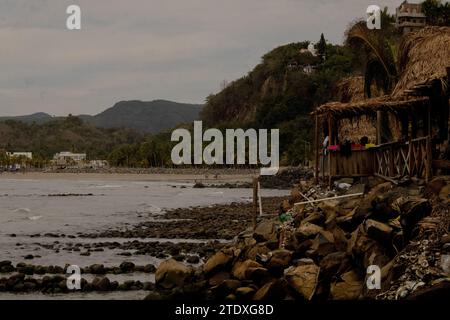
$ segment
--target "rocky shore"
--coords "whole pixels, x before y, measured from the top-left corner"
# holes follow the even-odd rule
[[[136,265],[132,262],[135,256],[147,257],[159,260],[169,258],[192,267],[200,265],[223,247],[234,237],[252,224],[253,208],[251,203],[233,203],[224,205],[216,205],[204,207],[181,208],[158,213],[142,213],[143,222],[122,228],[113,228],[101,232],[91,233],[63,234],[59,233],[31,234],[26,236],[34,239],[33,246],[52,251],[56,254],[64,252],[80,255],[80,263],[85,257],[108,254],[114,254],[123,257],[123,262],[117,266],[106,266],[101,262],[81,268],[82,279],[80,292],[104,292],[141,290],[155,292],[154,280],[156,268],[154,264]],[[37,254],[30,254],[23,257],[24,261],[15,265],[10,261],[0,261],[0,292],[57,294],[74,292],[67,289],[67,266],[47,266],[30,263],[41,256]],[[263,206],[266,212],[277,213],[282,198],[263,198]],[[131,279],[120,282],[112,279],[117,275],[127,275]],[[145,279],[153,279],[150,281],[130,280],[141,273]],[[40,238],[53,239],[53,241],[41,241]],[[16,246],[21,247],[26,244],[17,242]],[[118,239],[132,239],[128,241],[118,241]],[[16,239],[16,233],[9,236]],[[156,239],[176,239],[176,241]],[[107,241],[99,240],[104,238],[111,239]]]
[[[359,182],[346,180],[338,182],[333,190],[322,189],[304,181],[293,189],[290,199],[282,203],[282,214],[276,218],[263,218],[255,228],[247,228],[234,242],[218,251],[200,267],[193,267],[171,259],[162,262],[156,270],[156,295],[153,291],[147,299],[269,300],[273,299],[332,300],[379,299],[428,299],[449,297],[450,289],[450,262],[449,203],[450,185],[448,176],[435,179],[428,184],[418,180],[404,181],[398,185],[378,179],[370,178]],[[363,197],[353,197],[313,202],[331,196],[357,194],[363,192]],[[380,271],[380,285],[372,278],[374,266]],[[294,206],[294,204],[306,200],[310,203]]]

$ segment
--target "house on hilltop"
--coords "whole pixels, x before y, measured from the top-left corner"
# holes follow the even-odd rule
[[[422,10],[422,5],[414,3],[409,3],[405,0],[396,10],[396,27],[404,34],[414,31],[416,31],[426,26],[426,17]]]

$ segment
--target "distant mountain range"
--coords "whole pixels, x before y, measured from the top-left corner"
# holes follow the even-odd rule
[[[156,133],[166,129],[172,128],[181,123],[188,123],[198,119],[201,110],[203,106],[196,104],[188,104],[180,103],[164,100],[156,100],[147,102],[137,101],[122,101],[117,103],[112,107],[94,116],[88,115],[78,115],[82,120],[100,128],[131,128],[146,133]],[[65,117],[53,117],[46,113],[40,112],[28,115],[11,117],[0,117],[0,121],[12,120],[24,122],[29,124],[34,122],[38,124],[42,124],[51,121],[63,119]]]

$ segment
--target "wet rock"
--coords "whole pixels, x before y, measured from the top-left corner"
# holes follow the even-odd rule
[[[316,235],[323,231],[323,228],[317,225],[307,222],[305,222],[300,225],[295,232],[295,235],[299,241],[303,241],[307,239],[311,239],[315,237],[316,237]]]
[[[315,292],[317,287],[320,268],[313,264],[304,265],[295,267],[291,267],[285,270],[285,278],[288,284],[306,300],[311,300]]]
[[[307,257],[315,259],[322,258],[331,253],[336,251],[336,247],[334,241],[334,237],[331,232],[325,231],[319,233],[316,237],[312,242],[311,248],[307,252]]]
[[[215,271],[220,270],[225,268],[230,264],[234,257],[234,253],[232,250],[228,249],[226,250],[222,250],[217,253],[207,260],[207,261],[203,266],[203,271],[207,274],[211,273]]]
[[[100,275],[105,274],[106,272],[106,270],[103,264],[94,264],[89,267],[89,269],[91,274]]]
[[[247,252],[246,255],[247,258],[251,260],[255,260],[256,261],[258,256],[266,256],[269,254],[270,250],[264,243],[259,243],[255,245],[250,247]]]
[[[247,300],[251,299],[251,298],[255,293],[256,292],[254,288],[250,287],[241,287],[237,289],[236,290],[236,296],[238,299]]]
[[[15,271],[15,270],[14,266],[13,266],[11,261],[1,261],[0,264],[0,273],[10,273]]]
[[[429,301],[433,302],[441,300],[442,301],[446,301],[450,295],[450,282],[447,278],[443,280],[438,282],[427,288],[422,288],[411,294],[408,298],[408,300],[412,300]]]
[[[376,241],[368,237],[362,224],[358,229],[353,232],[351,239],[349,243],[348,253],[352,255],[354,261],[364,269],[371,265],[377,265],[381,268],[389,262],[390,260],[386,253],[386,249]]]
[[[270,257],[266,265],[267,269],[284,269],[288,267],[289,266],[292,259],[293,252],[288,250],[282,249],[277,249],[279,250],[272,251],[269,255]]]
[[[122,262],[119,267],[123,273],[129,273],[133,272],[135,268],[135,264],[131,262]]]
[[[177,261],[171,259],[165,261],[160,264],[156,271],[155,277],[156,285],[166,289],[170,289],[176,287],[180,287],[184,284],[188,277],[190,277],[192,273],[192,269]]]
[[[306,218],[302,220],[301,224],[311,223],[312,224],[320,226],[324,224],[326,220],[325,216],[322,214],[318,212],[314,212],[310,214],[306,217]]]
[[[198,182],[194,184],[193,188],[205,188],[206,187],[203,183],[199,182]]]
[[[240,280],[249,279],[251,276],[252,272],[254,272],[256,268],[262,268],[262,265],[255,261],[251,260],[247,260],[243,262],[239,262],[235,264],[232,271],[232,275],[236,278]]]
[[[177,254],[179,255],[174,255],[173,258],[175,260],[181,262],[185,260],[185,256],[182,254]]]
[[[266,284],[258,290],[257,291],[254,295],[252,299],[258,301],[265,300],[263,301],[271,300],[275,300],[279,301],[283,299],[284,299],[285,295],[286,283],[281,279],[266,283],[268,284]]]
[[[230,273],[221,271],[223,272],[219,272],[210,277],[208,281],[209,285],[214,286],[220,285],[223,281],[230,279]]]
[[[380,243],[387,244],[391,243],[391,241],[393,233],[393,228],[392,228],[388,225],[374,220],[368,219],[365,223],[365,229],[369,237],[380,242]]]
[[[337,274],[341,274],[349,269],[351,265],[350,257],[344,252],[335,252],[326,256],[320,261],[320,265],[321,275],[322,276],[329,279]]]
[[[147,273],[154,273],[156,271],[156,267],[152,264],[147,264],[149,265],[145,265],[144,268],[144,272]]]
[[[330,298],[334,300],[355,300],[359,298],[362,293],[363,287],[363,282],[355,271],[349,271],[341,276],[342,282],[335,282],[331,284],[330,293]]]
[[[426,199],[412,197],[397,199],[397,204],[401,211],[400,222],[404,232],[405,239],[411,239],[414,229],[419,221],[430,214],[432,210],[432,207],[429,201]]]
[[[146,300],[163,300],[164,298],[161,294],[155,291],[154,291],[150,293],[143,299]]]
[[[200,262],[200,258],[196,255],[190,255],[186,258],[186,262],[192,264],[198,264]]]
[[[223,299],[224,298],[230,294],[234,294],[234,293],[238,287],[242,286],[242,285],[240,281],[233,279],[228,279],[223,281],[219,284],[211,288],[211,292],[215,298]]]
[[[428,183],[425,189],[425,195],[431,195],[429,194],[439,195],[441,191],[447,184],[446,180],[440,177],[437,177]]]
[[[253,236],[256,241],[261,242],[272,240],[277,238],[277,225],[279,224],[273,221],[266,221],[259,224],[258,224],[254,232]]]

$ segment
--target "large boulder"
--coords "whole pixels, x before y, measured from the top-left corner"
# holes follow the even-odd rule
[[[243,280],[251,278],[252,273],[258,268],[262,268],[262,265],[255,261],[251,260],[247,260],[245,261],[236,263],[233,268],[232,273],[232,275],[236,278],[240,280]]]
[[[435,195],[439,195],[442,189],[447,185],[447,181],[439,176],[428,183],[425,189],[425,195],[429,195],[433,194]]]
[[[266,300],[275,300],[279,301],[285,298],[285,289],[286,285],[284,281],[280,279],[279,280],[275,280],[271,282],[269,282],[259,289],[254,295],[252,299],[257,301]]]
[[[135,264],[131,262],[122,262],[119,267],[123,273],[128,273],[133,272],[135,268]]]
[[[368,236],[373,239],[383,244],[387,244],[391,243],[391,241],[393,234],[393,228],[386,224],[374,220],[368,219],[365,223],[365,229]]]
[[[401,212],[400,221],[405,239],[408,240],[413,236],[413,232],[418,222],[422,219],[430,214],[432,210],[432,206],[429,200],[421,198],[415,197],[407,197],[396,200],[396,203]]]
[[[351,261],[347,253],[343,252],[334,252],[326,256],[320,261],[321,277],[325,277],[329,279],[337,274],[340,274],[344,272],[348,271],[351,265]]]
[[[231,263],[234,258],[234,251],[231,249],[225,249],[218,252],[208,259],[206,263],[203,266],[203,271],[207,274],[209,274],[218,270],[222,270],[228,267]]]
[[[311,300],[316,290],[319,276],[320,268],[314,264],[309,264],[305,265],[297,266],[298,267],[293,266],[285,270],[285,278],[288,284],[297,292],[307,300]]]
[[[279,250],[272,251],[269,255],[270,257],[266,265],[267,269],[284,269],[288,267],[289,266],[292,259],[293,252],[288,250],[282,249],[277,249]]]
[[[355,300],[359,298],[362,293],[363,289],[363,282],[355,271],[349,271],[341,276],[342,281],[331,283],[330,294],[331,299],[336,300]]]
[[[378,265],[380,268],[387,264],[390,260],[388,256],[384,247],[376,241],[370,238],[365,231],[363,225],[360,225],[357,230],[354,231],[350,240],[348,248],[348,253],[351,254],[355,262],[361,267],[365,269],[371,265]]]
[[[96,277],[92,282],[92,286],[94,290],[99,291],[107,291],[111,290],[111,284],[110,280],[106,277]]]
[[[278,224],[274,221],[265,221],[263,222],[258,224],[254,232],[253,236],[255,240],[259,242],[270,241],[276,240],[277,236],[277,228]]]
[[[183,286],[188,278],[192,273],[192,269],[179,262],[178,262],[173,259],[169,259],[161,263],[157,269],[155,275],[156,285],[161,287],[165,289],[170,289]]]
[[[303,241],[307,239],[311,239],[315,237],[316,237],[316,235],[323,231],[323,228],[319,226],[312,223],[307,222],[302,224],[296,229],[295,234],[296,238],[300,241]]]

